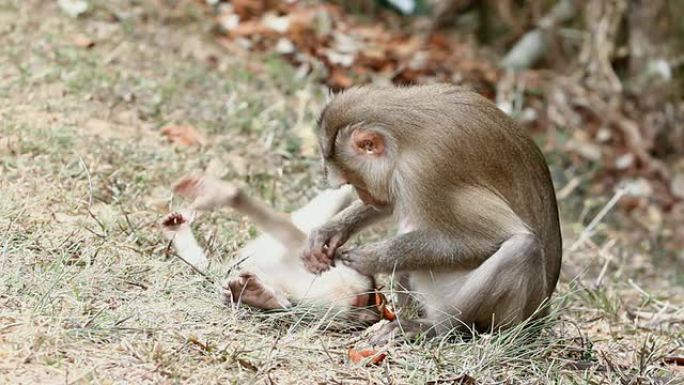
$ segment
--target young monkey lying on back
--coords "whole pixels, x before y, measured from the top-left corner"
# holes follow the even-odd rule
[[[194,212],[229,207],[247,216],[265,233],[245,245],[239,252],[239,274],[228,279],[224,285],[222,294],[225,303],[241,303],[260,309],[282,309],[290,307],[292,301],[307,305],[332,306],[349,318],[365,321],[376,321],[380,318],[377,312],[366,308],[374,298],[371,294],[374,288],[373,278],[360,274],[354,270],[341,264],[319,276],[308,271],[299,257],[307,239],[306,234],[314,228],[323,224],[351,203],[354,194],[349,186],[333,190],[325,190],[306,205],[290,215],[275,211],[260,202],[250,198],[234,185],[212,177],[191,175],[184,177],[174,185],[174,192],[185,198],[194,199],[186,213],[176,212],[168,214],[162,221],[165,235],[172,241],[178,254],[189,263],[200,269],[205,268],[208,262],[189,227]]]

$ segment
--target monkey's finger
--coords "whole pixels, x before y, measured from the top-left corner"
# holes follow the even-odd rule
[[[311,265],[311,267],[310,271],[315,274],[319,275],[328,270],[329,270],[329,266],[325,264],[317,262],[316,262]]]
[[[324,253],[323,253],[327,262],[330,266],[334,267],[335,265],[335,261],[334,257],[335,253],[333,250],[332,253],[329,249],[331,248],[327,245],[324,245],[323,249]]]
[[[332,258],[328,257],[327,253],[321,252],[314,252],[314,256],[317,262],[321,264],[321,265],[328,266],[332,263]]]
[[[314,252],[303,253],[302,258],[305,268],[310,272],[318,275],[329,268],[329,264],[324,259],[320,258]]]
[[[336,253],[338,249],[341,245],[342,244],[340,236],[335,235],[328,240],[326,242],[324,246],[324,250],[323,250],[328,257],[332,260],[333,260]]]
[[[308,252],[315,256],[317,259],[321,255],[327,254],[326,249],[327,251],[327,240],[323,237],[317,234],[310,239]]]

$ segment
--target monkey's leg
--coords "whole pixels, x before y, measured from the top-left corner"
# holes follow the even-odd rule
[[[409,340],[413,339],[420,335],[427,337],[435,337],[437,334],[433,322],[427,319],[415,320],[409,320],[398,318],[382,326],[370,340],[369,343],[376,346],[384,345],[391,341],[396,339],[400,336]]]
[[[395,280],[394,285],[394,291],[397,298],[397,303],[394,305],[400,310],[404,308],[410,304],[412,299],[410,285],[410,275],[406,272],[396,272],[394,275]]]
[[[370,342],[377,344],[381,344],[401,334],[411,338],[420,333],[431,335],[445,333],[452,330],[474,327],[479,330],[487,330],[493,327],[504,327],[519,323],[534,313],[544,300],[546,283],[543,268],[542,248],[533,234],[516,234],[504,242],[497,251],[475,269],[469,272],[461,287],[456,289],[446,306],[435,306],[427,301],[424,304],[427,318],[419,321],[396,320],[382,327]],[[415,285],[418,292],[441,292],[452,283],[447,273],[426,284]]]
[[[196,210],[205,210],[224,207],[230,207],[249,217],[260,229],[274,237],[287,247],[301,247],[306,239],[306,235],[293,224],[287,214],[278,212],[258,201],[250,198],[243,193],[239,188],[232,184],[213,177],[207,176],[187,175],[174,184],[174,192],[186,198],[195,199],[189,208]]]
[[[475,326],[480,332],[494,328],[511,326],[521,322],[535,313],[547,298],[546,292],[547,282],[544,266],[545,260],[540,242],[534,234],[516,234],[504,242],[497,251],[477,268],[469,274],[464,284],[451,303],[453,308],[457,309],[456,317],[459,322],[468,326]],[[437,316],[443,328],[454,323],[445,316]]]
[[[199,270],[203,270],[207,268],[209,262],[202,249],[199,245],[191,230],[190,225],[191,219],[190,215],[178,212],[173,212],[166,215],[161,222],[164,236],[171,241],[178,255],[184,260]]]
[[[239,276],[228,279],[224,284],[222,294],[223,302],[227,305],[234,303],[240,303],[260,309],[268,310],[289,308],[291,304],[284,293],[266,284],[253,273],[243,272]]]

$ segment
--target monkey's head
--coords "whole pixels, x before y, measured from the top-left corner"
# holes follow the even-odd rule
[[[359,197],[364,203],[379,207],[393,203],[392,184],[394,159],[397,149],[391,132],[383,123],[369,114],[368,106],[360,102],[359,96],[369,96],[369,90],[362,88],[350,90],[338,95],[326,106],[319,119],[318,128],[318,137],[321,148],[325,171],[329,182],[333,187],[351,183]]]
[[[376,206],[384,206],[392,201],[390,189],[392,175],[391,160],[391,152],[389,146],[387,133],[379,127],[368,126],[361,124],[343,127],[338,131],[336,137],[327,139],[333,144],[330,153],[324,155],[325,169],[329,183],[334,186],[339,186],[345,184],[351,184],[355,189],[359,197],[364,203]]]
[[[465,164],[482,149],[476,145],[471,145],[472,139],[479,132],[491,132],[486,130],[473,130],[481,123],[477,121],[464,121],[479,110],[486,109],[491,116],[497,108],[481,96],[466,89],[445,84],[407,87],[381,86],[354,87],[334,96],[321,113],[318,124],[318,138],[329,182],[333,185],[352,184],[363,201],[374,206],[393,205],[395,200],[420,186],[413,185],[413,181],[419,181],[429,189],[440,184],[442,180],[453,180],[454,167],[444,166]],[[469,169],[461,167],[459,173],[464,175]]]

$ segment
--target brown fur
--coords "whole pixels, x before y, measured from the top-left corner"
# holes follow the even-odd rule
[[[365,273],[401,271],[413,272],[417,283],[424,272],[454,272],[453,277],[460,277],[452,295],[457,296],[476,276],[481,282],[484,262],[496,255],[496,263],[488,274],[497,274],[494,284],[511,283],[508,287],[501,287],[497,294],[505,298],[516,282],[532,291],[520,306],[525,310],[506,321],[516,322],[529,315],[553,292],[558,279],[561,260],[561,238],[554,188],[543,156],[533,141],[515,122],[482,96],[462,88],[442,84],[416,87],[363,87],[351,89],[336,96],[323,111],[319,123],[319,141],[329,174],[346,176],[345,180],[370,193],[382,211],[393,211],[397,217],[410,223],[409,231],[390,240],[336,253],[338,258]],[[320,244],[337,232],[345,234],[344,239],[375,214],[371,211],[362,216],[350,208],[313,234],[305,258],[315,270],[331,259],[340,243],[321,251]],[[354,151],[351,138],[355,132],[374,133],[383,137],[384,155],[376,160]],[[511,303],[501,304],[482,294],[468,303],[491,304],[463,317],[462,322],[479,323],[492,318],[492,313],[510,313]],[[509,270],[499,270],[508,260],[519,261]],[[446,286],[445,282],[435,282],[434,287]],[[460,304],[457,297],[448,305]],[[520,263],[528,268],[519,272]],[[512,270],[523,276],[512,276]]]

